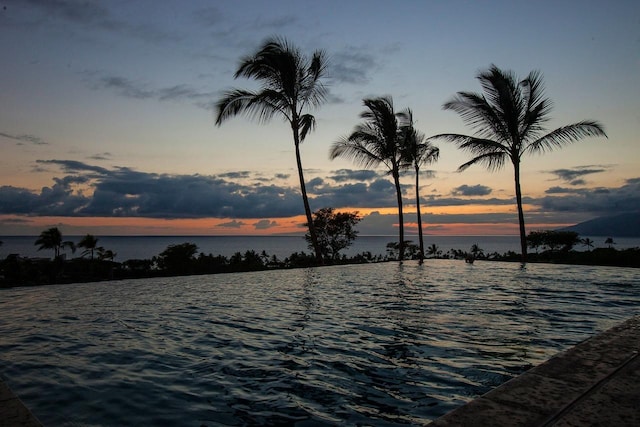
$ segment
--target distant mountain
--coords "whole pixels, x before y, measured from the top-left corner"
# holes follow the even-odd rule
[[[619,237],[640,237],[640,211],[633,213],[629,213],[612,216],[598,218],[580,223],[570,227],[563,228],[563,230],[577,232],[583,236],[596,236]]]

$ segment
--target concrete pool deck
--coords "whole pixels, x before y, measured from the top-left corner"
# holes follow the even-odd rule
[[[9,388],[5,383],[0,380],[0,427],[42,427],[42,425],[37,419],[26,407],[22,402]]]
[[[636,316],[583,342],[568,350],[560,353],[549,360],[430,423],[431,427],[456,426],[580,426],[640,426],[640,316]],[[42,425],[15,394],[0,379],[0,427],[42,427]]]
[[[474,400],[433,421],[429,427],[456,426],[640,426],[640,316],[636,316],[621,324],[590,338]]]

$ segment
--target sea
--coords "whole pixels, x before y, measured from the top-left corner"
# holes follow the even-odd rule
[[[122,262],[131,259],[149,259],[161,253],[170,245],[185,243],[195,243],[198,247],[198,252],[229,257],[238,252],[244,253],[248,250],[253,250],[259,253],[265,252],[269,255],[283,259],[295,252],[311,253],[307,243],[302,236],[98,236],[98,245],[116,253],[115,261]],[[426,235],[424,239],[425,248],[435,244],[442,253],[455,249],[469,251],[472,245],[477,244],[487,254],[496,252],[502,254],[511,251],[520,252],[519,236],[438,236]],[[11,254],[17,254],[27,257],[52,257],[51,251],[45,250],[39,251],[35,243],[37,236],[0,236],[3,243],[0,247],[0,260]],[[385,256],[387,243],[398,241],[397,236],[358,236],[352,246],[341,252],[349,256],[370,251],[374,256]],[[640,238],[614,238],[616,249],[640,247]],[[608,247],[605,243],[606,237],[594,236],[590,239],[595,242],[595,247]],[[83,236],[65,236],[63,239],[78,243]],[[73,253],[68,249],[64,252],[68,258],[80,256],[80,251]],[[418,236],[407,236],[406,239],[418,244]],[[587,248],[581,245],[576,245],[575,250],[586,250]]]
[[[422,266],[416,261],[379,263],[285,270],[0,289],[0,377],[47,427],[103,426],[375,426],[422,426],[595,334],[640,313],[640,278],[638,269],[610,267],[482,262],[468,264],[461,260],[428,259]],[[472,241],[459,240],[462,248]]]

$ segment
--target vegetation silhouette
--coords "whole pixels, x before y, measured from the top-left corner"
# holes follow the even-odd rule
[[[481,164],[491,171],[500,170],[509,159],[513,166],[521,248],[521,262],[527,262],[527,248],[520,179],[520,167],[523,156],[527,154],[543,153],[589,136],[607,136],[602,126],[597,121],[584,121],[560,127],[545,134],[544,122],[548,121],[552,105],[550,100],[544,97],[541,72],[533,71],[524,79],[518,82],[515,75],[509,71],[504,71],[493,65],[486,71],[480,72],[477,77],[485,93],[460,92],[442,106],[446,110],[454,110],[475,131],[476,136],[456,134],[442,134],[431,137],[455,143],[461,149],[469,152],[475,157],[460,166],[457,170],[462,171],[475,164]]]
[[[355,227],[361,219],[357,212],[336,212],[334,208],[321,208],[313,213],[313,225],[325,262],[333,263],[340,258],[340,251],[351,246],[358,234],[358,232]],[[309,244],[310,249],[313,249],[311,237],[309,233],[305,233],[305,239]]]
[[[419,180],[420,170],[421,166],[434,163],[439,159],[439,148],[433,145],[430,141],[426,139],[423,133],[415,129],[412,110],[408,109],[405,117],[406,123],[403,127],[404,132],[401,142],[401,150],[403,159],[406,163],[406,167],[414,167],[415,175],[416,210],[418,231],[419,235],[419,262],[423,262],[425,252],[420,202]]]
[[[97,249],[98,238],[90,234],[86,234],[80,241],[77,246],[81,248],[85,248],[85,250],[82,254],[82,256],[89,255],[91,260],[95,259],[94,258],[94,253]]]
[[[322,81],[326,73],[327,61],[326,54],[321,50],[315,51],[309,59],[284,38],[270,38],[253,55],[243,59],[234,77],[244,77],[257,80],[262,85],[259,91],[252,91],[240,89],[234,89],[227,91],[217,104],[217,112],[216,125],[221,125],[223,121],[239,114],[244,114],[261,122],[268,122],[274,115],[279,115],[289,123],[293,134],[297,167],[306,218],[309,225],[309,233],[318,263],[322,263],[322,253],[312,226],[313,221],[308,199],[301,160],[300,145],[316,125],[315,117],[306,111],[321,105],[326,98],[326,89]]]
[[[76,249],[74,243],[70,241],[63,241],[62,233],[60,231],[57,227],[53,227],[41,232],[41,233],[35,242],[35,245],[39,245],[38,250],[49,249],[54,250],[54,259],[59,258],[62,250],[67,247],[71,249],[74,254]]]
[[[367,109],[359,115],[364,121],[356,126],[351,134],[333,143],[329,156],[331,160],[340,157],[348,158],[365,168],[376,167],[382,163],[393,177],[396,192],[399,223],[399,250],[398,257],[401,262],[404,258],[404,229],[402,195],[400,183],[400,171],[403,167],[403,160],[401,147],[402,143],[402,135],[408,119],[409,111],[395,112],[392,97],[364,98],[363,103]]]
[[[25,286],[173,276],[243,272],[275,269],[285,269],[314,267],[318,265],[314,255],[296,251],[282,260],[263,251],[259,253],[253,250],[234,253],[231,257],[200,253],[196,244],[186,242],[169,246],[163,251],[150,259],[131,259],[120,263],[112,261],[115,254],[111,251],[102,251],[114,255],[110,259],[99,256],[95,259],[87,259],[82,256],[70,260],[59,256],[53,259],[39,258],[26,258],[12,253],[0,262],[0,287]],[[539,236],[537,246],[543,248],[542,252],[531,255],[530,262],[620,266],[640,268],[640,247],[620,250],[609,247],[580,252],[571,249],[581,241],[575,232],[542,231],[530,232],[529,245],[536,243],[535,235]],[[445,253],[434,243],[425,250],[429,258],[465,260],[502,261],[520,261],[519,254],[512,251],[502,254],[495,253],[487,254],[475,243],[468,252],[458,249],[450,249]],[[387,256],[374,256],[368,251],[349,257],[331,252],[325,264],[356,264],[391,261],[397,259],[400,242],[392,242],[387,245]],[[414,259],[419,259],[419,247],[410,241],[404,241],[405,253]]]

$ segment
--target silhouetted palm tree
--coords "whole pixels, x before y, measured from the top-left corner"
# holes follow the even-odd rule
[[[75,246],[73,242],[69,241],[63,241],[61,231],[56,227],[52,227],[42,232],[38,238],[35,242],[35,245],[39,245],[38,250],[49,249],[54,249],[54,258],[58,258],[60,255],[60,251],[66,247],[69,247],[75,253]]]
[[[526,263],[527,249],[520,180],[520,166],[523,155],[534,153],[543,153],[589,136],[606,136],[602,126],[597,121],[584,121],[560,127],[546,134],[543,125],[548,120],[552,105],[549,99],[544,97],[541,74],[536,71],[531,71],[526,78],[519,82],[512,72],[501,70],[493,64],[489,69],[477,75],[485,94],[460,92],[442,107],[456,112],[476,131],[476,136],[471,136],[456,134],[446,134],[434,136],[456,143],[458,147],[471,153],[474,157],[459,167],[459,172],[475,164],[481,164],[493,171],[502,168],[508,159],[514,166],[515,188],[520,234],[522,261]]]
[[[420,168],[422,165],[434,163],[439,159],[439,148],[432,145],[430,141],[426,140],[424,134],[415,129],[414,124],[412,111],[408,109],[406,115],[406,123],[404,127],[403,137],[401,145],[402,154],[405,162],[407,162],[408,167],[413,167],[415,171],[415,181],[416,203],[420,253],[419,254],[420,263],[423,262],[425,252],[424,247],[422,224],[420,205],[419,180]]]
[[[95,259],[94,258],[94,252],[97,248],[98,238],[90,234],[86,234],[80,241],[77,246],[86,249],[83,253],[82,256],[89,254],[91,255],[91,260]]]
[[[358,164],[366,168],[373,167],[383,164],[392,176],[396,190],[399,221],[399,260],[402,261],[404,257],[404,232],[402,198],[399,176],[402,165],[402,155],[400,147],[401,139],[401,127],[398,120],[406,120],[408,112],[395,113],[391,97],[380,97],[373,99],[364,99],[363,103],[367,109],[359,115],[365,121],[356,126],[350,135],[341,139],[333,144],[330,150],[330,159],[341,157],[349,158]]]
[[[326,96],[326,89],[321,80],[325,75],[327,60],[324,51],[316,50],[309,59],[286,40],[279,38],[273,38],[266,41],[254,55],[244,58],[235,74],[235,78],[242,77],[255,79],[261,83],[260,91],[236,89],[226,92],[217,104],[217,113],[216,124],[221,125],[224,120],[239,114],[244,114],[261,122],[268,122],[274,115],[279,115],[289,123],[292,129],[299,180],[309,230],[317,261],[322,263],[322,255],[312,226],[313,222],[306,189],[299,146],[316,124],[314,116],[306,111],[322,104]]]
[[[580,243],[587,247],[587,248],[589,252],[594,245],[594,241],[592,239],[588,238],[583,238],[585,239],[581,239]]]
[[[440,252],[441,254],[441,251],[438,246],[434,243],[435,244],[431,244],[427,249],[427,254],[432,256],[437,257]]]

